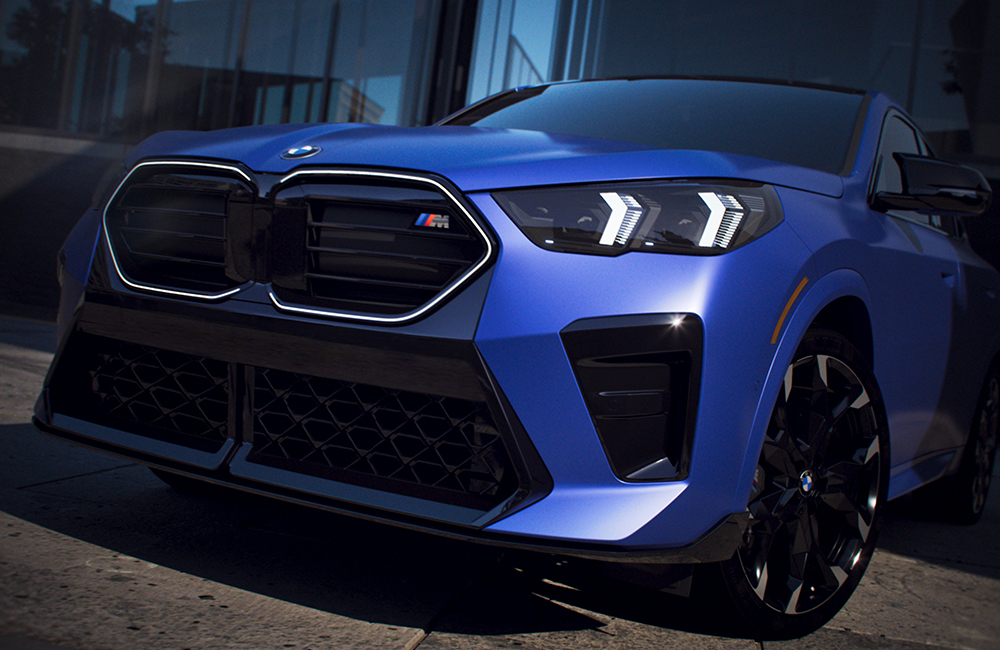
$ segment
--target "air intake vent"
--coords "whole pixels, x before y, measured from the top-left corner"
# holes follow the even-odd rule
[[[505,500],[516,490],[518,483],[500,434],[485,404],[262,368],[256,368],[253,396],[253,452],[248,460],[345,482],[382,489],[485,510]]]
[[[281,237],[299,236],[300,257],[290,254],[275,260],[274,292],[281,306],[298,306],[335,315],[366,314],[389,316],[411,315],[437,303],[485,265],[492,250],[487,235],[443,185],[427,179],[373,173],[367,176],[302,177],[305,182],[278,193],[275,209],[274,250],[296,250],[296,243]],[[303,231],[290,224],[305,223]]]
[[[63,354],[53,381],[53,410],[90,422],[187,447],[213,453],[220,449],[229,435],[229,364],[218,360],[79,333],[73,336]]]
[[[105,214],[105,223],[116,266],[122,278],[135,288],[207,298],[222,297],[246,281],[235,276],[227,262],[229,243],[227,235],[235,220],[250,221],[254,192],[235,170],[210,166],[167,164],[147,164],[137,166],[114,195]]]

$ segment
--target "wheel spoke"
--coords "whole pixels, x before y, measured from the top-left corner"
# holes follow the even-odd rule
[[[862,541],[866,541],[870,531],[874,515],[873,510],[865,495],[852,495],[842,486],[836,489],[827,490],[821,497],[820,501],[824,506],[837,513],[844,525],[857,531],[858,538]],[[848,528],[844,530],[846,536]]]
[[[788,575],[784,587],[791,592],[787,597],[787,602],[783,603],[785,613],[798,613],[798,602],[801,596],[801,592],[807,581],[807,572],[811,557],[816,554],[817,524],[815,518],[810,515],[808,504],[803,504],[795,519],[787,524],[787,533],[789,538],[788,549]]]
[[[866,405],[869,399],[864,388],[849,369],[836,359],[825,355],[819,355],[801,360],[790,367],[785,379],[785,416],[789,428],[797,432],[793,437],[797,440],[799,452],[807,465],[814,465],[824,459],[833,436],[845,414]]]
[[[851,459],[842,461],[829,467],[824,477],[825,487],[819,501],[829,509],[843,516],[843,520],[849,526],[856,529],[861,540],[866,541],[870,531],[874,515],[875,497],[871,490],[872,483],[864,476],[877,471],[876,467],[870,463],[873,459],[877,460],[879,449],[878,439],[874,438],[869,445],[858,448]]]
[[[749,548],[744,549],[745,563],[744,561],[745,572],[751,586],[759,598],[763,601],[768,586],[769,578],[769,557],[775,536],[771,521],[758,522],[753,528],[751,534],[751,542]]]
[[[791,475],[794,471],[804,460],[800,451],[791,436],[784,430],[778,430],[775,438],[765,438],[761,458],[765,466],[782,474]]]
[[[806,566],[810,553],[815,551],[816,527],[817,521],[810,515],[808,506],[804,504],[798,514],[797,519],[788,524],[790,541],[789,546],[789,560],[790,574],[794,577],[800,579],[804,578]]]
[[[784,486],[773,484],[766,489],[757,499],[748,506],[751,514],[757,521],[782,521],[788,512],[793,511],[797,508],[801,498],[797,486]]]

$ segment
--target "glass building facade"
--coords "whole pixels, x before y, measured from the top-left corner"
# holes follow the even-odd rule
[[[267,123],[347,121],[413,125],[428,122],[435,61],[441,56],[448,13],[461,10],[463,3],[440,0],[71,0],[0,0],[0,120],[3,124],[134,140],[164,129],[210,129]]]
[[[65,233],[88,203],[92,187],[127,148],[152,133],[168,129],[204,130],[257,124],[352,121],[409,126],[429,124],[473,101],[507,88],[565,79],[651,75],[737,76],[802,81],[887,91],[909,110],[941,155],[978,167],[996,183],[1000,175],[1000,0],[763,0],[757,1],[615,0],[0,0],[0,170],[0,303],[34,301],[53,305],[56,289],[50,263]]]
[[[482,0],[472,63],[470,101],[508,87],[565,79],[655,75],[731,76],[788,80],[885,91],[906,107],[933,142],[939,154],[983,165],[996,176],[995,164],[1000,158],[1000,8],[998,0],[785,0],[696,2],[691,0],[532,0]]]

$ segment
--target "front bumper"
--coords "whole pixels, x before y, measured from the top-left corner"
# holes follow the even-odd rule
[[[220,307],[128,292],[106,273],[99,249],[92,278],[66,331],[36,408],[35,425],[44,433],[154,467],[297,503],[446,536],[523,549],[613,561],[681,563],[728,559],[746,527],[746,512],[725,517],[693,542],[667,547],[570,537],[532,534],[531,530],[504,530],[500,523],[548,497],[554,484],[545,463],[476,346],[473,336],[491,277],[483,276],[441,311],[412,326],[393,329],[318,321],[275,312],[264,296],[249,290]],[[370,466],[365,472],[343,471],[343,467],[295,454],[308,437],[282,439],[264,420],[302,416],[321,407],[325,419],[335,418],[318,383],[330,380],[353,395],[375,390],[375,402],[388,396],[394,406],[377,408],[385,426],[421,427],[450,419],[453,429],[438,434],[461,438],[452,449],[459,457],[441,458],[422,475],[384,481]],[[405,435],[391,440],[396,457],[382,453],[382,460],[391,464],[404,456]],[[433,473],[453,469],[453,475],[435,484]],[[574,509],[585,513],[591,505],[581,500]]]
[[[787,296],[767,288],[799,273],[809,254],[790,230],[780,226],[759,241],[723,256],[698,257],[632,253],[614,259],[545,251],[528,241],[487,193],[454,195],[454,201],[476,216],[493,245],[469,258],[490,260],[419,317],[376,319],[341,318],[332,312],[356,297],[335,293],[297,296],[310,310],[291,310],[274,301],[274,287],[295,293],[303,274],[337,270],[299,257],[266,236],[275,222],[311,224],[342,193],[369,196],[369,185],[305,188],[257,173],[253,216],[234,220],[208,259],[222,274],[182,276],[192,285],[237,282],[236,293],[194,297],[161,290],[135,267],[130,285],[112,254],[107,222],[117,229],[117,247],[160,258],[152,232],[128,221],[148,208],[150,194],[128,195],[111,222],[90,211],[68,242],[59,325],[61,345],[36,411],[38,427],[49,433],[156,467],[320,507],[458,537],[580,555],[678,562],[722,560],[730,557],[746,524],[746,470],[757,459],[751,430],[759,406],[760,382],[773,362],[772,331]],[[249,190],[168,166],[146,184],[158,191],[176,181],[211,185],[194,196],[207,204],[221,191],[238,204]],[[409,201],[426,183],[388,187]],[[647,434],[667,424],[668,438],[657,443]],[[380,251],[392,259],[411,259],[410,252]],[[207,208],[195,220],[209,222],[218,215]],[[148,371],[170,381],[163,391]],[[781,262],[761,267],[760,258]]]

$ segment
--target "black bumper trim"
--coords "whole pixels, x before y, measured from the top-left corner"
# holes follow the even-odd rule
[[[724,561],[731,558],[740,543],[749,520],[749,512],[734,513],[724,518],[692,544],[679,547],[628,548],[611,544],[570,543],[563,540],[549,540],[496,533],[481,529],[471,533],[469,527],[440,523],[429,525],[427,520],[395,513],[388,515],[376,508],[306,493],[275,485],[267,485],[236,477],[224,471],[199,471],[192,467],[168,461],[150,454],[131,452],[125,455],[119,447],[46,424],[36,416],[32,422],[41,432],[82,446],[96,449],[117,457],[229,488],[374,522],[473,543],[546,554],[568,556],[599,561],[653,564],[692,564]]]

